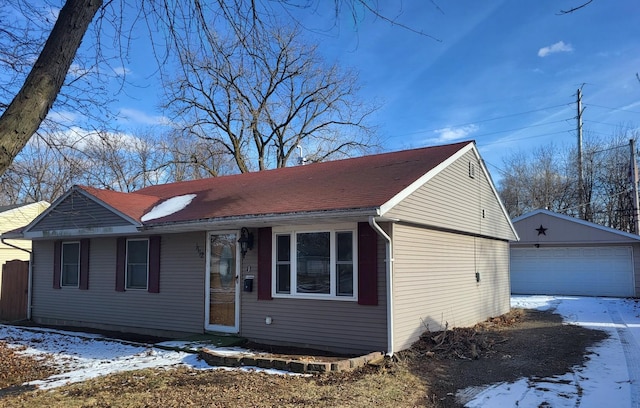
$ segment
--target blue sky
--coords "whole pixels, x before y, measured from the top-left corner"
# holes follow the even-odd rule
[[[355,22],[347,11],[336,22],[331,17],[332,9],[305,10],[301,17],[310,39],[320,42],[320,50],[327,59],[358,70],[362,86],[361,97],[367,101],[378,101],[382,106],[374,118],[385,151],[390,151],[474,139],[494,176],[500,178],[503,157],[519,151],[527,152],[552,142],[562,148],[576,146],[576,90],[582,88],[583,93],[585,137],[608,138],[622,126],[640,127],[640,82],[635,76],[640,70],[640,4],[635,0],[597,0],[572,14],[558,15],[559,11],[580,5],[583,0],[487,1],[406,1],[381,8],[383,14],[397,17],[396,21],[427,34],[422,36],[362,13]],[[119,94],[114,108],[121,113],[119,121],[124,128],[135,129],[162,121],[157,80],[151,74],[154,68],[147,49],[134,50],[127,69],[128,79],[134,86],[128,86],[125,94]]]

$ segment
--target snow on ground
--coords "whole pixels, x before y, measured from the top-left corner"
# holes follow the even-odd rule
[[[184,342],[173,342],[161,343],[161,348],[106,338],[99,335],[38,328],[23,328],[12,326],[0,325],[0,339],[12,347],[26,346],[22,353],[36,357],[51,357],[53,364],[62,370],[61,374],[53,375],[46,379],[29,382],[23,385],[32,385],[42,389],[50,389],[118,372],[148,368],[187,366],[196,369],[216,369],[221,367],[212,367],[198,358],[197,354],[182,351],[166,350],[165,347],[182,347],[186,349],[192,349],[203,345]],[[245,353],[248,351],[238,348],[217,348],[216,352],[231,354]],[[254,367],[241,367],[236,369],[260,371],[275,374],[281,374],[285,372]]]
[[[634,299],[627,299],[544,296],[514,296],[511,300],[511,306],[543,310],[552,310],[562,315],[566,323],[607,331],[610,337],[589,350],[588,360],[584,366],[576,366],[567,374],[550,378],[524,378],[512,383],[502,383],[489,386],[483,389],[463,390],[458,393],[459,397],[475,395],[465,406],[470,408],[513,407],[604,407],[608,406],[623,407],[640,407],[640,307]]]
[[[550,378],[524,378],[512,383],[501,383],[482,388],[460,390],[459,396],[469,408],[516,407],[640,407],[640,306],[632,299],[595,298],[539,296],[512,297],[512,306],[554,311],[562,315],[567,323],[607,331],[611,337],[591,348],[589,358],[584,366],[577,366],[567,374]],[[50,356],[63,373],[29,383],[43,389],[49,389],[113,373],[144,368],[175,367],[181,365],[199,369],[216,369],[199,360],[195,354],[105,338],[98,335],[37,328],[21,328],[13,326],[0,325],[0,340],[12,346],[25,346],[23,353],[35,356]],[[168,342],[161,345],[189,349],[196,349],[204,344],[180,342]],[[231,354],[248,352],[239,348],[217,348],[216,352]],[[232,369],[255,370],[278,374],[282,371],[246,367]]]

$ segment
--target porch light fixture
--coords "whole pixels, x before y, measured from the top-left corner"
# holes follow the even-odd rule
[[[240,237],[237,242],[240,244],[240,250],[243,259],[245,256],[247,251],[253,249],[253,243],[254,239],[253,235],[246,227],[242,227]]]

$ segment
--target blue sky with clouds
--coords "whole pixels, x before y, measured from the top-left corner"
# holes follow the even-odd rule
[[[597,0],[571,14],[559,15],[560,11],[580,5],[584,0],[486,1],[438,1],[407,0],[400,2],[380,2],[382,14],[395,17],[397,22],[427,34],[423,36],[362,13],[354,20],[346,9],[336,23],[331,17],[332,7],[299,13],[310,39],[320,42],[320,49],[326,58],[357,70],[362,84],[361,97],[368,101],[379,101],[382,106],[374,118],[385,150],[397,150],[474,139],[493,173],[501,169],[503,157],[518,151],[528,151],[553,142],[560,148],[576,145],[576,90],[582,87],[583,92],[585,136],[607,138],[622,126],[640,127],[640,82],[636,76],[640,69],[640,3],[636,0]],[[148,49],[132,53],[131,65],[127,66],[128,80],[136,84],[118,97],[116,109],[121,113],[121,124],[132,129],[162,121],[162,113],[159,109],[158,86],[151,74]]]

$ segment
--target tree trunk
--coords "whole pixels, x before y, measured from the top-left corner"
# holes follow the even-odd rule
[[[63,7],[44,47],[20,90],[0,118],[0,175],[2,175],[39,127],[52,106],[63,84],[64,80],[87,29],[103,2],[102,0],[67,0]]]

